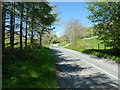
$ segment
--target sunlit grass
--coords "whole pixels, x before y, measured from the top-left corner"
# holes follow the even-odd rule
[[[55,63],[53,55],[50,50],[50,49],[45,47],[41,47],[33,51],[24,51],[26,50],[20,51],[15,49],[15,51],[11,53],[7,51],[5,55],[3,55],[3,88],[56,88],[56,72]]]
[[[99,57],[107,58],[110,59],[118,61],[120,61],[120,57],[119,52],[120,54],[119,50],[115,50],[113,51],[111,47],[106,47],[106,50],[103,49],[105,49],[104,44],[103,45],[99,39],[98,41],[95,37],[94,39],[85,39],[87,40],[83,39],[85,40],[80,40],[66,47],[66,48],[78,51],[89,54],[98,56]],[[99,45],[99,51],[98,48],[98,43]]]
[[[58,46],[64,46],[68,44],[69,43],[59,43]]]
[[[18,41],[14,41],[14,48],[19,48],[20,46],[20,42]],[[10,47],[10,42],[9,42],[5,40],[5,47]],[[27,44],[28,45],[30,45],[30,41],[28,39]],[[25,47],[25,42],[22,43],[23,47]]]

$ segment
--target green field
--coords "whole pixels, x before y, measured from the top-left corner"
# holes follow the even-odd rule
[[[45,47],[40,47],[40,48],[33,50],[26,51],[24,50],[21,51],[16,48],[14,51],[7,50],[3,56],[3,80],[2,85],[3,83],[3,88],[56,88],[57,84],[56,83],[56,70],[54,57],[52,53],[49,48]]]
[[[99,39],[98,41],[95,37],[94,39],[92,39],[80,40],[75,43],[68,46],[65,48],[73,49],[79,51],[83,51],[87,49],[98,49],[98,45],[99,43],[100,45],[99,44],[99,49],[104,49],[104,44],[101,44],[100,43],[101,43]]]
[[[98,49],[98,43],[99,45],[99,49],[104,49],[104,44],[101,43],[101,41],[95,38],[91,39],[87,39],[83,40],[85,39],[81,40],[80,40],[73,44],[68,47],[81,48],[81,50],[84,49],[82,50],[87,49]],[[107,47],[107,49],[110,49],[110,47]]]
[[[118,61],[120,60],[120,54],[119,56],[120,50],[112,50],[112,48],[110,47],[106,47],[106,51],[104,45],[104,44],[101,43],[101,41],[95,38],[91,39],[86,39],[80,40],[75,43],[68,46],[65,48],[71,49],[85,53],[98,56],[99,57],[107,58],[110,59]],[[99,45],[99,51],[98,48],[98,43]]]
[[[69,43],[59,43],[58,46],[64,46],[68,44]]]

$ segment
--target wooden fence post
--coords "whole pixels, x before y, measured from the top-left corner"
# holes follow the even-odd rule
[[[99,43],[98,45],[98,51],[99,49]]]
[[[104,44],[104,50],[106,50],[106,44]]]

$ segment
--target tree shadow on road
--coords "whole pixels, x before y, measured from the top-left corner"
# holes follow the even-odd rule
[[[57,73],[58,79],[57,77],[58,83],[59,88],[80,88],[85,89],[83,88],[87,89],[92,90],[90,89],[94,90],[92,89],[96,90],[96,88],[101,90],[102,87],[102,90],[106,89],[105,90],[108,88],[109,90],[111,89],[115,90],[115,89],[117,90],[118,89],[118,85],[117,81],[115,81],[111,79],[106,75],[101,73],[99,73],[99,71],[96,73],[91,72],[86,74],[87,73],[82,73],[81,75],[81,72],[87,72],[93,67],[88,67],[84,66],[84,67],[73,63],[75,62],[77,63],[81,60],[79,59],[80,60],[76,59],[70,59],[70,57],[68,57],[66,58],[62,52],[57,50],[52,51],[55,53],[56,60],[57,70],[58,70]]]
[[[75,75],[61,76],[58,77],[59,85],[60,88],[94,88],[92,89],[97,88],[99,89],[100,88],[107,88],[112,89],[110,88],[117,89],[118,85],[118,84],[113,81],[104,74],[99,74],[95,73],[97,74],[94,73],[93,75],[83,76]]]
[[[58,71],[58,84],[60,88],[110,88],[117,89],[118,85],[117,81],[114,81],[109,78],[109,77],[104,74],[98,73],[93,73],[81,74],[81,72],[85,72],[90,69],[91,69],[91,67],[87,67],[73,66],[70,64],[65,64],[59,65],[58,63],[57,67]]]
[[[70,73],[74,72],[81,71],[84,69],[84,70],[87,69],[85,70],[92,68],[90,67],[81,67],[77,65],[72,66],[71,64],[61,64],[63,65],[59,64],[61,65],[57,65],[57,69],[61,72]]]

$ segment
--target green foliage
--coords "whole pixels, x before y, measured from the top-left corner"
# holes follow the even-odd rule
[[[70,42],[69,39],[68,35],[66,34],[58,38],[60,42],[64,42],[69,43]]]
[[[114,50],[109,47],[107,47],[105,51],[104,46],[105,45],[101,43],[101,41],[95,38],[93,39],[88,39],[84,40],[86,39],[78,41],[77,42],[66,47],[66,48],[78,51],[89,54],[98,56],[99,57],[107,58],[110,59],[118,61],[120,60],[120,53],[119,55],[120,51],[120,50],[116,49],[118,50]],[[98,48],[98,44],[100,44],[99,51]]]
[[[55,6],[50,5],[50,3],[48,2],[2,2],[2,7],[4,15],[2,17],[4,20],[1,21],[5,24],[2,26],[3,28],[3,33],[2,31],[3,37],[3,46],[6,46],[4,45],[5,37],[7,36],[6,40],[7,39],[10,40],[10,43],[9,43],[12,48],[14,47],[14,42],[16,37],[14,36],[16,35],[20,36],[20,47],[22,50],[23,44],[23,38],[24,38],[26,43],[25,43],[27,48],[27,41],[29,37],[30,43],[31,45],[35,43],[34,40],[35,39],[37,38],[39,41],[39,37],[42,37],[43,34],[47,32],[51,33],[50,32],[55,28],[51,27],[57,20],[57,15],[59,15],[55,12],[53,12]],[[41,38],[40,43],[42,42],[42,38]],[[7,19],[10,19],[8,22]],[[8,25],[6,25],[7,22]],[[19,39],[19,37],[16,38]],[[7,34],[5,33],[7,32]]]
[[[105,50],[101,50],[91,49],[86,49],[88,50],[84,50],[81,52],[85,53],[98,56],[99,57],[101,57],[109,59],[115,60],[119,62],[120,62],[120,54],[119,56],[120,51],[116,50],[118,51],[110,49]]]
[[[88,17],[91,21],[91,22],[95,24],[94,28],[95,34],[96,35],[98,36],[98,39],[103,40],[104,43],[108,46],[115,48],[120,48],[120,30],[119,26],[120,22],[119,23],[120,19],[120,2],[89,2],[91,3],[87,3],[90,5],[86,8],[90,11],[91,11],[91,15],[88,16]]]
[[[39,39],[41,44],[42,40],[42,35],[48,32],[50,33],[54,28],[52,27],[53,23],[57,21],[56,16],[57,18],[57,15],[53,10],[55,6],[51,6],[49,2],[2,2],[2,7],[3,11],[1,11],[5,14],[2,14],[2,23],[5,25],[2,25],[3,45],[4,47],[6,42],[6,48],[3,49],[3,88],[56,88],[56,73],[54,59],[53,55],[49,49],[44,47],[42,47],[38,48],[38,42],[37,42]],[[7,40],[8,42],[5,41]]]
[[[56,88],[56,71],[55,66],[54,57],[52,53],[49,48],[43,47],[29,51],[24,50],[20,51],[16,49],[13,51],[11,51],[7,50],[3,56],[3,88]]]
[[[54,39],[52,43],[54,44],[59,43],[58,39]]]

